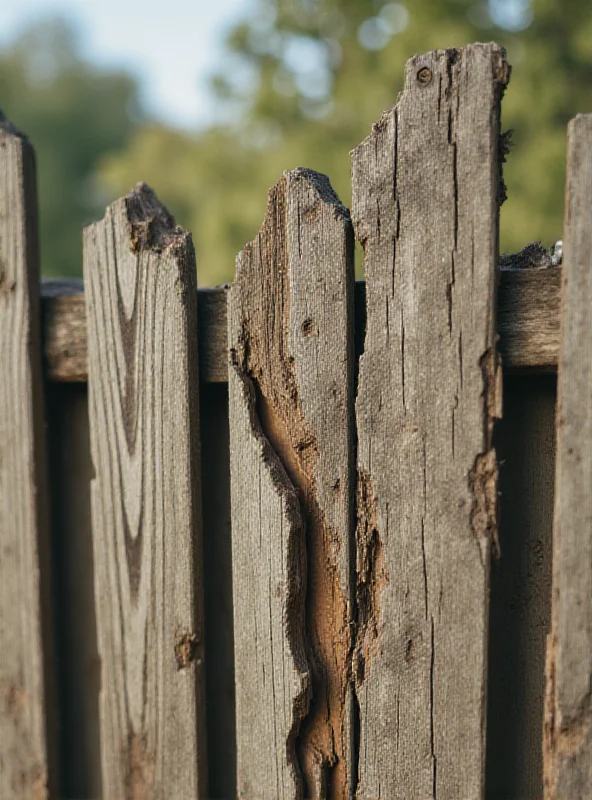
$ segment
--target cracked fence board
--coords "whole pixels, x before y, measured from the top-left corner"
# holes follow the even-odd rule
[[[199,431],[195,257],[190,235],[177,226],[149,188],[140,184],[132,193],[110,205],[103,220],[86,228],[84,235],[84,260],[89,342],[89,414],[92,458],[95,474],[91,488],[97,636],[102,668],[99,707],[103,796],[133,799],[205,796],[203,621],[201,569],[201,505],[199,475]]]
[[[558,368],[557,447],[553,549],[552,625],[547,654],[547,699],[544,748],[545,796],[548,800],[573,800],[592,797],[592,406],[592,178],[592,115],[579,115],[569,124],[564,245],[561,349]]]
[[[498,153],[500,99],[509,75],[504,51],[496,45],[474,45],[462,50],[437,51],[413,58],[407,63],[405,89],[396,107],[385,113],[368,138],[353,153],[353,224],[364,249],[367,287],[367,327],[356,408],[358,434],[357,637],[354,658],[360,725],[358,798],[482,798],[484,775],[489,564],[496,528],[497,461],[491,443],[494,418],[501,415],[500,371],[495,350],[495,302],[500,175]]]
[[[352,517],[353,421],[353,238],[349,217],[324,176],[302,168],[288,173],[270,190],[266,217],[257,238],[238,255],[236,283],[230,288],[228,314],[231,487],[237,730],[237,785],[239,798],[265,800],[284,798],[346,798],[351,791],[350,612],[350,542]]]
[[[28,141],[0,113],[0,511],[0,796],[4,800],[41,799],[49,796],[55,765],[51,750],[54,737],[48,737],[46,729],[56,721],[46,720],[51,684],[45,680],[51,666],[49,632],[48,539],[40,327],[39,300],[39,269],[37,245],[37,219],[34,152]]]

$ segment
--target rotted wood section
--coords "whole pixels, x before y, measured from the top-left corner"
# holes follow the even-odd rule
[[[266,217],[258,236],[238,257],[236,281],[230,290],[228,318],[230,447],[237,733],[237,793],[239,798],[342,798],[350,796],[352,781],[352,713],[350,671],[351,620],[350,557],[353,510],[353,238],[349,216],[323,175],[301,169],[288,173],[270,190]]]

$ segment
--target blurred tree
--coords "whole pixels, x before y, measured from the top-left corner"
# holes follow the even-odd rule
[[[37,24],[24,32],[9,48],[0,53],[0,101],[3,113],[30,137],[37,155],[43,273],[49,274],[76,275],[81,271],[81,226],[103,215],[106,196],[95,179],[95,171],[101,157],[108,152],[123,149],[141,120],[137,83],[125,73],[99,71],[83,59],[76,45],[76,31],[62,20],[52,20]]]
[[[191,139],[160,127],[140,131],[127,151],[104,162],[103,178],[113,190],[124,191],[140,177],[153,184],[182,223],[194,233],[201,283],[232,279],[235,253],[254,235],[263,215],[267,187],[286,169],[300,164],[328,173],[343,202],[349,204],[349,150],[366,136],[373,120],[396,101],[406,60],[416,52],[494,39],[505,45],[515,70],[503,105],[504,128],[514,128],[516,149],[505,168],[509,199],[502,209],[502,250],[517,250],[530,240],[540,238],[549,244],[561,234],[566,123],[576,112],[589,110],[592,81],[592,4],[587,0],[426,0],[420,2],[379,0],[255,0],[252,14],[230,32],[222,70],[212,79],[221,114],[218,126]]]

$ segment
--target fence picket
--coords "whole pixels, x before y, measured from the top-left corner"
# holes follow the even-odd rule
[[[500,372],[495,347],[495,303],[499,185],[498,141],[501,97],[509,75],[504,51],[496,45],[473,45],[461,50],[437,51],[413,58],[407,63],[405,89],[395,108],[385,113],[370,135],[353,153],[353,219],[356,236],[365,248],[367,315],[365,349],[361,361],[356,413],[358,432],[358,484],[356,685],[360,712],[359,797],[481,799],[484,777],[489,568],[490,554],[496,535],[497,464],[491,441],[494,418],[501,416]]]
[[[201,570],[201,505],[199,475],[199,436],[197,338],[197,302],[194,252],[190,236],[176,225],[149,188],[143,185],[109,207],[103,220],[84,230],[84,257],[89,349],[89,414],[92,458],[95,471],[91,492],[98,647],[102,665],[101,690],[99,705],[103,792],[105,797],[146,798],[205,797],[203,621]]]
[[[353,309],[353,239],[348,212],[342,207],[324,175],[300,169],[285,174],[270,192],[266,217],[258,236],[238,257],[236,281],[229,293],[228,334],[231,357],[229,365],[229,395],[237,727],[237,796],[246,800],[275,800],[279,797],[346,798],[351,786],[351,714],[349,670],[350,623],[350,544],[352,515]]]
[[[557,447],[553,550],[552,629],[548,642],[547,665],[547,701],[545,725],[545,797],[549,800],[567,800],[592,796],[592,414],[591,406],[592,388],[592,240],[590,232],[592,221],[592,115],[579,115],[569,123],[564,249],[561,347],[558,368]]]
[[[0,796],[6,800],[47,797],[55,781],[54,722],[49,716],[49,736],[46,730],[46,719],[53,697],[49,571],[49,558],[40,327],[36,181],[34,151],[28,141],[0,114],[0,535]]]

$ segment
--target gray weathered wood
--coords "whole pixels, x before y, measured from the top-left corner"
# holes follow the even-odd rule
[[[206,649],[207,736],[208,746],[208,798],[224,800],[236,798],[236,748],[232,574],[232,554],[230,508],[230,470],[228,404],[228,386],[224,383],[200,383],[200,410],[203,510],[203,541]]]
[[[94,477],[91,492],[98,646],[102,665],[100,711],[103,792],[105,797],[138,798],[205,797],[205,727],[201,553],[201,502],[200,497],[196,279],[193,247],[190,236],[175,224],[149,188],[140,184],[133,193],[109,206],[104,219],[84,230],[84,255],[89,347],[89,416]]]
[[[554,523],[553,566],[552,629],[549,639],[547,671],[547,703],[545,725],[545,796],[550,800],[572,800],[592,797],[592,359],[592,115],[579,115],[569,124],[563,271],[561,346],[558,373],[557,456]]]
[[[490,800],[541,800],[543,793],[542,735],[545,693],[545,660],[546,640],[550,625],[553,505],[555,462],[555,375],[518,375],[504,377],[504,415],[496,430],[495,439],[500,465],[500,541],[501,557],[492,565],[490,610],[487,745],[487,776],[486,797]]]
[[[351,725],[349,652],[350,646],[350,533],[352,517],[353,307],[353,239],[348,211],[342,207],[324,175],[300,169],[285,174],[270,192],[266,217],[258,236],[238,257],[236,281],[229,294],[229,396],[237,733],[237,785],[239,798],[345,798],[352,788],[350,747]]]
[[[39,275],[34,151],[28,141],[0,114],[0,655],[0,796],[5,800],[48,797],[53,779],[52,734],[46,734],[46,715],[49,704],[51,653],[49,606],[50,601],[43,404],[39,310]]]
[[[405,89],[395,108],[385,113],[368,139],[353,152],[353,219],[356,235],[364,247],[367,287],[367,324],[356,411],[358,431],[357,630],[355,668],[360,717],[359,781],[357,789],[360,798],[482,798],[484,787],[489,562],[496,536],[497,463],[491,440],[494,419],[501,414],[500,370],[495,348],[495,303],[499,182],[498,146],[500,101],[509,74],[504,51],[496,45],[473,45],[461,50],[438,51],[414,58],[407,63]]]

